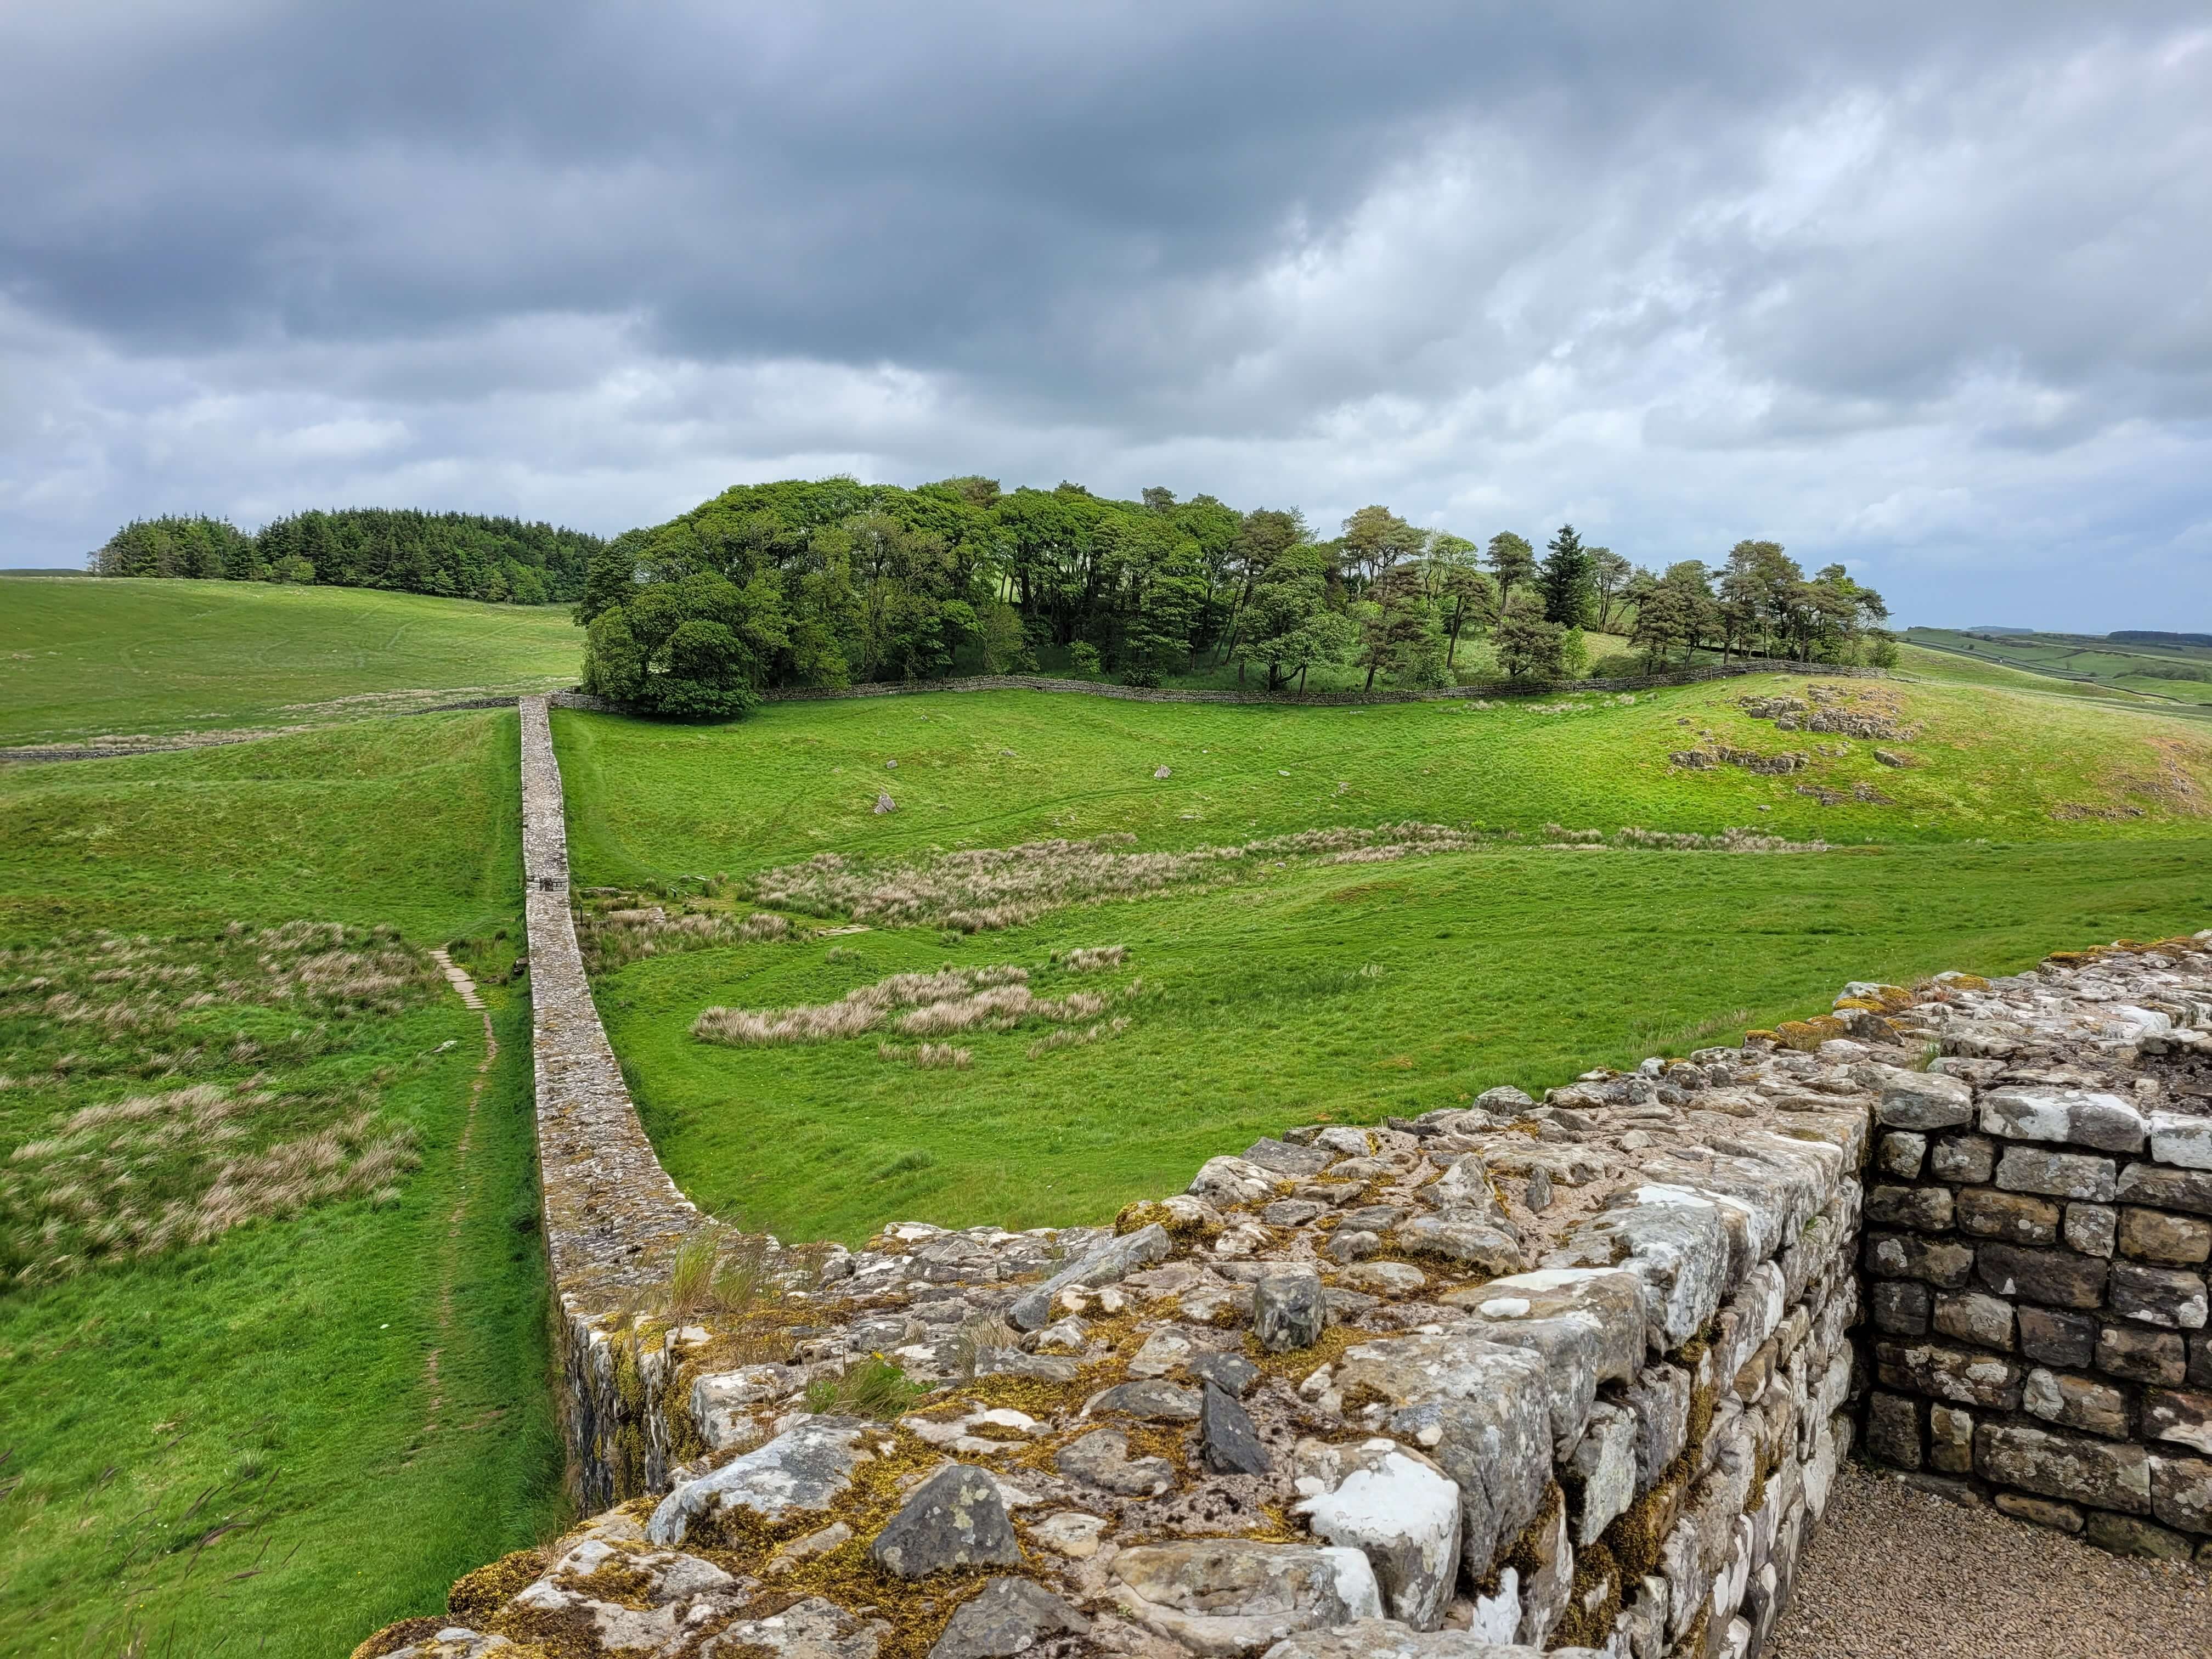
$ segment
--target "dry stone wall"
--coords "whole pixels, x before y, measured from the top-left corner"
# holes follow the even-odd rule
[[[556,781],[541,703],[524,715],[546,1216],[563,1312],[570,1426],[591,1518],[558,1542],[483,1567],[453,1586],[448,1617],[405,1621],[362,1644],[368,1656],[694,1655],[719,1659],[995,1659],[1012,1655],[1294,1659],[1747,1659],[1763,1651],[1865,1410],[1887,1443],[1926,1447],[1933,1413],[1892,1377],[1948,1378],[1950,1360],[1890,1356],[1878,1391],[1855,1344],[1869,1158],[1904,1161],[1913,1133],[1946,1145],[1906,1175],[1879,1166],[1881,1224],[1863,1251],[1884,1297],[1929,1282],[1941,1249],[1990,1259],[1933,1212],[1993,1178],[1945,1184],[1979,1140],[2066,1158],[2075,1144],[1988,1129],[2004,1079],[1958,1075],[1957,1060],[2022,1065],[2094,1049],[2144,1123],[2141,1155],[2110,1150],[2114,1251],[2128,1172],[2135,1208],[2193,1218],[2171,1194],[2201,1166],[2159,1153],[2194,1133],[2149,1109],[2148,1081],[2179,1099],[2196,1050],[2173,1030],[2212,988],[2212,935],[2107,952],[1996,983],[1949,975],[1919,989],[1848,986],[1833,1014],[1623,1074],[1598,1070],[1537,1100],[1504,1085],[1457,1108],[1370,1128],[1304,1125],[1204,1164],[1184,1192],[1127,1207],[1110,1225],[1027,1231],[892,1224],[859,1251],[721,1238],[733,1275],[715,1294],[678,1297],[667,1281],[677,1241],[712,1236],[657,1169],[591,1012],[566,906]],[[1998,1389],[1966,1436],[1990,1479],[2020,1490],[2111,1473],[2084,1508],[2166,1529],[2182,1451],[2063,1428],[1990,1380],[2007,1352],[1945,1335],[1961,1387]],[[2190,1304],[2178,1279],[2142,1280],[2099,1325],[2172,1338]],[[2142,1382],[2130,1431],[2167,1421]],[[2018,1273],[1988,1295],[2071,1312],[2022,1293]],[[1969,1119],[1932,1122],[1977,1087]],[[2085,1108],[2080,1122],[2111,1137],[2112,1115]]]
[[[2113,1549],[2212,1564],[2212,1330],[2208,1330],[2208,1261],[2212,1261],[2212,988],[2201,955],[2176,949],[2103,951],[2051,959],[2036,974],[1995,982],[1954,979],[1943,1001],[1914,1008],[1902,1023],[1942,1050],[1925,1074],[1882,1093],[1864,1255],[1871,1291],[1875,1376],[1867,1431],[1871,1455],[1933,1484]]]
[[[594,1510],[665,1480],[668,1460],[665,1414],[653,1407],[673,1380],[668,1357],[631,1342],[627,1310],[646,1287],[667,1275],[669,1251],[700,1228],[701,1217],[662,1169],[646,1136],[592,1001],[572,919],[562,792],[545,696],[520,699],[522,808],[537,1121],[544,1229],[556,1295],[556,1342],[563,1378],[561,1404],[573,1475],[581,1504]]]

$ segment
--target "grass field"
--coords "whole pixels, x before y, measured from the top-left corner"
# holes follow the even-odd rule
[[[732,727],[678,727],[563,711],[556,715],[580,882],[622,883],[767,867],[827,850],[863,858],[899,857],[933,846],[1004,846],[1041,837],[1134,833],[1146,848],[1190,847],[1326,826],[1410,818],[1535,831],[1543,825],[1709,832],[1734,824],[1799,839],[1918,841],[2079,836],[2100,812],[2124,813],[2135,833],[2203,835],[2212,823],[2212,733],[2191,723],[1950,685],[1886,685],[1921,738],[1885,744],[1780,731],[1736,707],[1741,696],[1802,690],[1805,681],[1759,675],[1619,699],[1589,696],[1472,708],[1456,702],[1346,708],[1156,704],[1029,692],[926,696],[771,706]],[[1685,771],[1668,759],[1708,732],[1744,750],[1813,754],[1806,772],[1768,777],[1731,767]],[[1863,783],[1895,804],[1820,805],[1800,785],[1845,792]],[[1905,770],[1881,765],[1871,751],[1885,745],[1917,763]],[[875,814],[878,793],[890,793],[899,810]]]
[[[27,1653],[342,1653],[385,1620],[438,1609],[454,1575],[540,1535],[561,1515],[559,1441],[550,1408],[542,1248],[535,1234],[526,1000],[516,987],[488,987],[501,1053],[471,1118],[483,1027],[449,993],[433,988],[393,1013],[349,1018],[265,998],[140,1010],[158,1053],[138,1062],[131,1018],[69,1026],[70,1068],[52,1069],[52,1021],[0,1016],[0,1136],[14,1151],[52,1136],[88,1103],[189,1087],[275,1091],[279,1118],[373,1097],[380,1126],[404,1131],[421,1164],[378,1194],[337,1197],[287,1218],[252,1220],[213,1240],[0,1293],[0,1650]],[[369,722],[240,746],[66,766],[0,769],[0,941],[18,948],[123,928],[183,972],[215,957],[226,924],[271,928],[301,918],[393,927],[415,947],[519,926],[514,716],[491,713]],[[259,1054],[220,1048],[240,1034],[258,1040]],[[512,942],[486,945],[495,971]]]
[[[774,706],[737,726],[682,729],[564,712],[556,716],[580,883],[691,891],[683,878],[736,877],[740,915],[748,878],[834,852],[893,894],[921,890],[939,854],[1046,839],[1128,836],[1139,854],[1409,818],[1543,838],[1544,827],[1712,833],[1736,825],[1837,850],[1759,854],[1487,845],[1369,864],[1269,854],[1150,898],[1069,905],[974,936],[920,921],[809,942],[758,941],[648,957],[602,975],[600,1002],[657,1145],[678,1180],[701,1202],[793,1237],[859,1237],[894,1217],[1027,1225],[1097,1219],[1129,1198],[1172,1188],[1204,1158],[1299,1120],[1363,1121],[1446,1104],[1498,1081],[1533,1087],[1823,1008],[1845,977],[2015,968],[2063,944],[2212,922],[2212,744],[2190,723],[1950,683],[1881,686],[1919,737],[1891,744],[1777,731],[1736,700],[1803,689],[1804,680],[1759,678],[1619,698],[1576,697],[1468,711],[1437,703],[1348,710],[1167,706],[1013,692]],[[1048,1050],[1049,1022],[947,1037],[968,1062],[927,1069],[878,1052],[890,1029],[818,1043],[726,1048],[690,1035],[702,1009],[819,1007],[892,973],[1019,966],[1041,998],[1085,989],[1109,1000],[1065,1030],[1097,1039]],[[1669,766],[1668,754],[1700,742],[1815,756],[1811,770],[1785,776]],[[1122,969],[1075,976],[1051,966],[1056,951],[1123,945]],[[1807,781],[1836,796],[1863,782],[1891,799],[1826,805],[1796,791]],[[1916,763],[1881,766],[1878,745]]]
[[[1909,630],[1907,641],[1924,648],[1917,654],[2008,669],[2035,677],[2047,684],[2071,683],[2107,696],[2131,696],[2195,708],[2212,706],[2212,649],[2188,645],[2108,641],[2099,637],[2045,633],[1996,636],[1924,628]],[[2173,678],[2175,669],[2184,670],[2189,677]]]
[[[554,689],[575,683],[582,641],[565,606],[526,608],[360,590],[222,582],[0,575],[0,745],[27,745],[103,737],[183,735],[242,726],[279,727],[326,722],[474,696]]]

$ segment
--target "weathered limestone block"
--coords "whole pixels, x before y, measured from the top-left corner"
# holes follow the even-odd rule
[[[647,1537],[656,1545],[682,1544],[690,1530],[725,1510],[745,1509],[767,1522],[780,1522],[796,1511],[825,1510],[835,1498],[850,1487],[854,1469],[871,1454],[866,1446],[876,1437],[872,1427],[850,1419],[817,1417],[697,1480],[677,1486],[658,1504],[647,1527]]]
[[[1979,1292],[1940,1293],[1936,1298],[1933,1324],[1937,1334],[2007,1352],[2014,1347],[2015,1310],[2010,1302]]]
[[[2212,1216],[2212,1171],[2166,1167],[2148,1162],[2128,1164],[2118,1182],[2118,1197],[2125,1201]]]
[[[2118,1152],[2140,1152],[2148,1137],[2147,1122],[2131,1102],[2112,1094],[2058,1087],[2012,1086],[1990,1090],[1981,1097],[1980,1127],[1984,1133],[2008,1139],[2066,1143]]]
[[[2188,1350],[2182,1336],[2169,1331],[2148,1331],[2106,1322],[2097,1334],[2095,1368],[2108,1374],[2135,1381],[2176,1386],[2186,1379]]]
[[[1653,1183],[1636,1188],[1577,1229],[1566,1244],[1543,1261],[1544,1267],[1619,1267],[1635,1274],[1644,1285],[1644,1315],[1650,1346],[1671,1352],[1698,1333],[1717,1309],[1724,1288],[1728,1234],[1717,1202],[1690,1188]]]
[[[1956,1211],[1959,1228],[1975,1236],[2021,1244],[2048,1244],[2057,1241],[2063,1212],[2058,1203],[2045,1198],[1984,1187],[1964,1189],[1956,1194]]]
[[[1348,1455],[1350,1468],[1334,1491],[1310,1498],[1293,1507],[1316,1535],[1334,1545],[1359,1549],[1372,1566],[1389,1616],[1422,1632],[1440,1627],[1460,1567],[1461,1508],[1459,1487],[1427,1461],[1389,1441],[1376,1441]]]
[[[2177,1443],[2212,1456],[2212,1395],[2153,1388],[2146,1392],[2143,1408],[2144,1434],[2148,1439]]]
[[[1994,1496],[1993,1504],[2001,1512],[2024,1521],[2070,1534],[2080,1534],[2083,1526],[2082,1512],[2072,1505],[2022,1494],[2000,1492]]]
[[[1878,1164],[1883,1172],[1903,1181],[1916,1181],[1921,1174],[1928,1150],[1929,1137],[1923,1133],[1903,1130],[1892,1130],[1881,1137],[1877,1153]]]
[[[2198,1171],[2212,1171],[2212,1117],[2163,1112],[2154,1114],[2149,1122],[2149,1151],[2155,1163]]]
[[[1121,1551],[1112,1565],[1120,1587],[1114,1598],[1138,1623],[1210,1659],[1256,1653],[1304,1632],[1382,1617],[1379,1589],[1365,1554],[1352,1548],[1263,1543],[1231,1538],[1140,1546]]]
[[[1877,1186],[1867,1194],[1865,1214],[1869,1224],[1931,1232],[1946,1231],[1952,1224],[1954,1197],[1948,1188],[1938,1186],[1922,1187]]]
[[[1869,1398],[1867,1444],[1871,1454],[1887,1464],[1908,1469],[1918,1469],[1923,1462],[1920,1422],[1920,1402],[1909,1395],[1877,1390]]]
[[[1451,1332],[1394,1338],[1348,1349],[1335,1370],[1334,1382],[1350,1413],[1371,1400],[1381,1408],[1378,1426],[1421,1449],[1461,1488],[1462,1554],[1470,1577],[1481,1580],[1539,1513],[1552,1481],[1551,1409],[1547,1368],[1540,1355]]]
[[[1188,1194],[1224,1209],[1262,1202],[1273,1196],[1280,1176],[1260,1165],[1243,1158],[1224,1156],[1211,1158],[1202,1166],[1187,1189]]]
[[[2024,1305],[2016,1310],[2021,1352],[2030,1359],[2053,1365],[2081,1369],[2090,1364],[2097,1347],[2099,1322],[2089,1316]]]
[[[2197,1534],[2212,1534],[2212,1460],[2159,1455],[2151,1457],[2151,1510],[2162,1523]]]
[[[2022,1407],[2032,1416],[2110,1438],[2126,1439],[2130,1432],[2126,1394],[2108,1384],[2039,1367],[2029,1373],[2023,1389]]]
[[[1632,1378],[1645,1350],[1643,1285],[1633,1273],[1607,1269],[1555,1268],[1504,1277],[1443,1298],[1448,1304],[1466,1309],[1473,1316],[1466,1332],[1484,1340],[1526,1350],[1542,1357],[1547,1371],[1551,1429],[1559,1455],[1564,1457],[1581,1437],[1598,1384]]]
[[[2203,1329],[2208,1322],[2207,1280],[2201,1275],[2178,1269],[2154,1267],[2126,1261],[2113,1262],[2111,1271],[2110,1306],[2115,1313],[2153,1325],[2183,1330]]]
[[[1971,1474],[1972,1468],[1972,1439],[1975,1424],[1972,1416],[1964,1409],[1938,1404],[1929,1407],[1929,1466],[1940,1473],[1961,1475]]]
[[[1310,1346],[1320,1340],[1326,1323],[1326,1308],[1319,1274],[1310,1267],[1269,1270],[1255,1285],[1254,1330],[1263,1347],[1274,1353]]]
[[[2061,1250],[2037,1249],[1994,1243],[1983,1246],[1978,1255],[1977,1274],[1986,1288],[2002,1297],[2016,1297],[2043,1304],[2076,1309],[2094,1309],[2102,1303],[2111,1265],[2104,1261]]]
[[[1910,1280],[1897,1279],[1875,1281],[1871,1291],[1872,1321],[1878,1330],[1895,1335],[1923,1335],[1929,1330],[1932,1310],[1932,1292],[1927,1285]]]
[[[1525,1263],[1519,1239],[1502,1226],[1485,1220],[1463,1219],[1441,1213],[1419,1215],[1400,1224],[1394,1231],[1400,1246],[1408,1254],[1432,1257],[1471,1270],[1494,1274],[1517,1272]]]
[[[1009,1308],[1006,1318],[1021,1330],[1037,1330],[1049,1322],[1054,1297],[1071,1285],[1096,1288],[1115,1284],[1140,1268],[1166,1259],[1172,1250],[1172,1242],[1164,1227],[1154,1222],[1105,1245],[1024,1293]]]
[[[1993,1176],[1996,1153],[1995,1143],[1981,1135],[1970,1134],[1940,1138],[1931,1146],[1929,1170],[1934,1178],[1957,1185],[1979,1185],[1988,1183]]]
[[[2119,1210],[2116,1238],[2118,1249],[2124,1255],[2150,1262],[2181,1267],[2202,1264],[2212,1259],[2212,1221],[2130,1206]]]
[[[1149,1456],[1130,1459],[1128,1437],[1117,1429],[1098,1429],[1079,1437],[1060,1449],[1054,1457],[1057,1469],[1070,1479],[1122,1495],[1153,1497],[1168,1492],[1175,1484],[1174,1466],[1163,1457]]]
[[[1638,1455],[1641,1425],[1635,1412],[1625,1407],[1598,1405],[1594,1410],[1580,1442],[1565,1462],[1565,1479],[1574,1510],[1573,1541],[1580,1547],[1596,1542],[1611,1522],[1626,1510],[1638,1494]]]
[[[1975,1251],[1972,1247],[1949,1240],[1928,1238],[1914,1235],[1869,1235],[1867,1253],[1869,1270],[1878,1278],[1916,1279],[1942,1289],[1959,1289],[1966,1285],[1974,1267]]]
[[[698,1557],[673,1551],[641,1550],[622,1541],[590,1536],[568,1551],[546,1574],[515,1594],[511,1605],[538,1614],[560,1613],[587,1625],[605,1650],[661,1651],[672,1648],[692,1620],[734,1611],[750,1589],[726,1571]],[[601,1589],[611,1578],[623,1583],[618,1596]]]
[[[1422,1633],[1398,1622],[1369,1620],[1295,1636],[1270,1649],[1265,1659],[1547,1659],[1534,1648],[1492,1641],[1483,1631],[1443,1630]],[[1595,1650],[1553,1649],[1548,1659],[1602,1659]]]
[[[1932,1344],[1877,1343],[1875,1348],[1878,1374],[1886,1387],[1960,1404],[2003,1411],[2019,1409],[2023,1368],[2015,1362],[1990,1353],[1949,1348]]]
[[[1998,1159],[1996,1184],[2004,1190],[2100,1202],[2110,1202],[2116,1194],[2116,1167],[2112,1159],[2087,1154],[2049,1152],[2021,1145],[2008,1146]]]
[[[1935,1131],[1957,1127],[1969,1123],[1973,1118],[1973,1096],[1968,1085],[1956,1079],[1932,1073],[1917,1073],[1894,1067],[1880,1067],[1880,1101],[1876,1114],[1881,1124],[1890,1127],[1917,1131]]]
[[[2021,1425],[1984,1423],[1977,1429],[1975,1467],[1983,1478],[2040,1495],[2137,1515],[2151,1513],[2150,1455],[2140,1446],[2083,1439]]]
[[[1686,1445],[1693,1384],[1689,1372],[1675,1364],[1658,1364],[1643,1369],[1623,1390],[1623,1402],[1636,1419],[1637,1490],[1647,1490],[1682,1452]]]
[[[936,1473],[916,1487],[871,1545],[870,1555],[878,1566],[899,1577],[914,1579],[956,1567],[1018,1565],[1022,1556],[999,1486],[987,1469],[955,1463]]]
[[[756,1659],[763,1653],[772,1659],[874,1659],[879,1650],[880,1624],[861,1620],[821,1597],[808,1597],[772,1615],[733,1622],[699,1648],[701,1659]]]
[[[1024,1577],[1003,1577],[988,1580],[979,1593],[960,1605],[929,1654],[929,1659],[1009,1659],[1034,1647],[1042,1638],[1060,1634],[1089,1636],[1091,1622],[1056,1595]]]
[[[2083,1254],[2109,1258],[2114,1254],[2118,1236],[2118,1213],[2109,1206],[2076,1202],[2066,1205],[2063,1233],[2067,1247]]]

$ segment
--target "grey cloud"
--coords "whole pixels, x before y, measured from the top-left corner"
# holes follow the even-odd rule
[[[1268,5],[677,7],[396,3],[369,9],[250,0],[191,8],[87,3],[0,16],[0,556],[34,562],[75,554],[131,513],[205,505],[249,517],[340,497],[512,507],[618,530],[743,477],[842,467],[907,480],[963,470],[1304,502],[1319,523],[1381,498],[1429,522],[1609,520],[1604,538],[1643,558],[1707,556],[1754,532],[1860,561],[1907,602],[1948,603],[1996,560],[2111,562],[2114,605],[2163,572],[2204,610],[2212,386],[2212,43],[2184,7],[1881,3],[1830,16],[1801,8]]]

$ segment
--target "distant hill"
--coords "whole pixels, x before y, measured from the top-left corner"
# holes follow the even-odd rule
[[[1971,634],[1988,635],[2031,635],[2036,631],[2033,629],[1990,625],[1974,625],[1962,631]]]
[[[2142,644],[2184,646],[2212,648],[2212,634],[2142,630],[2120,630],[2106,636],[2113,641]]]

